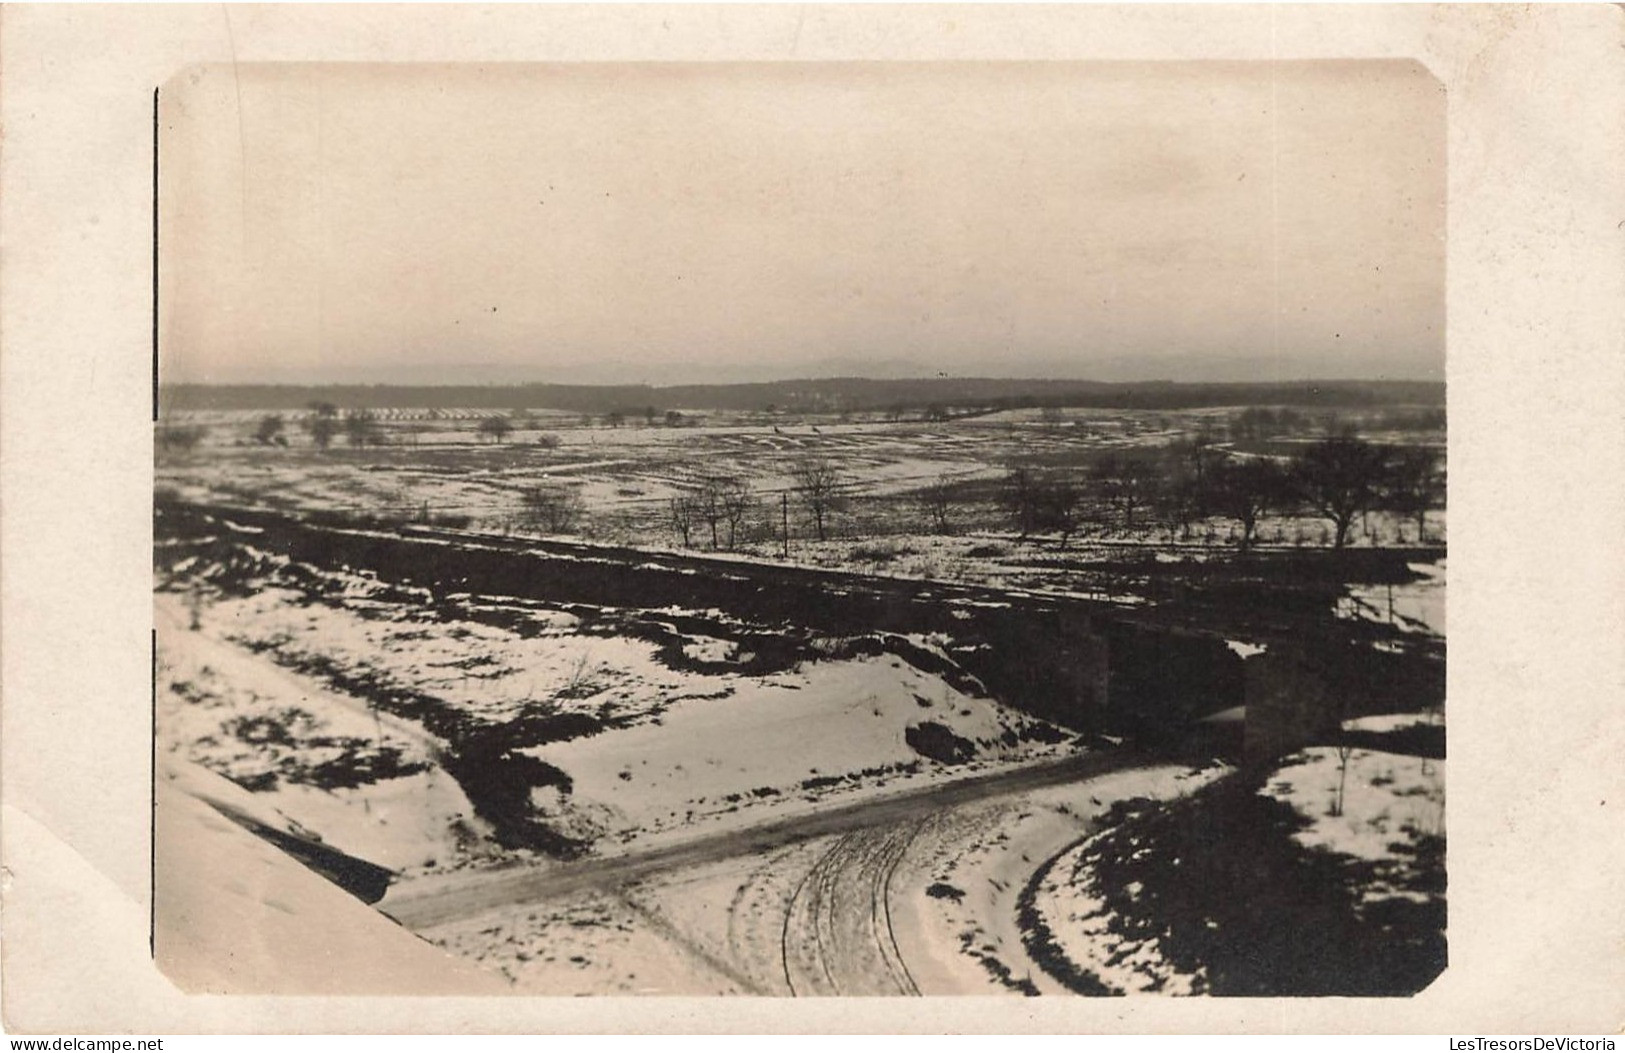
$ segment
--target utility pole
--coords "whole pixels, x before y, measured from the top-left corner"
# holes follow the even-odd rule
[[[782,558],[788,560],[788,493],[784,491],[781,495],[781,518],[782,528],[781,532],[782,548]]]

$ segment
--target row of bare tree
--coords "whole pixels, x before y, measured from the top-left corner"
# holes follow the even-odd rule
[[[747,481],[735,475],[709,474],[702,476],[696,489],[671,498],[668,504],[668,523],[686,547],[692,547],[698,534],[702,539],[707,535],[712,549],[734,549],[745,536],[747,524],[760,502]],[[790,495],[794,496],[798,512],[806,517],[819,541],[826,540],[830,518],[847,506],[846,480],[839,467],[827,459],[814,458],[798,463],[793,469],[790,489],[782,499],[782,514],[787,520]]]
[[[1290,459],[1238,454],[1197,440],[1146,453],[1104,456],[1085,474],[1017,466],[1005,478],[1001,502],[1022,537],[1045,532],[1059,535],[1062,544],[1079,529],[1088,513],[1103,506],[1120,517],[1121,526],[1131,531],[1149,516],[1188,532],[1192,524],[1218,514],[1240,524],[1239,546],[1245,549],[1253,544],[1260,519],[1269,514],[1299,515],[1307,512],[1331,521],[1334,548],[1347,545],[1353,525],[1365,513],[1388,510],[1414,520],[1419,540],[1425,538],[1427,512],[1442,506],[1444,491],[1443,463],[1436,449],[1420,446],[1383,446],[1351,436],[1335,436],[1309,444]],[[928,491],[923,500],[940,523],[944,515]]]
[[[1057,536],[1062,547],[1089,522],[1114,521],[1125,530],[1164,528],[1189,534],[1194,525],[1217,515],[1239,523],[1238,546],[1245,551],[1256,541],[1260,521],[1268,515],[1315,516],[1329,520],[1333,547],[1346,547],[1356,522],[1367,512],[1386,511],[1406,516],[1416,524],[1418,540],[1425,540],[1427,512],[1443,506],[1444,478],[1440,454],[1430,447],[1381,445],[1342,435],[1309,444],[1291,458],[1244,455],[1198,440],[1153,450],[1107,455],[1086,469],[1016,465],[1003,477],[993,497],[1019,537]],[[733,474],[711,473],[666,503],[666,524],[683,546],[731,550],[761,532],[750,529],[765,505],[748,480]],[[826,541],[834,518],[851,508],[850,480],[836,462],[814,457],[794,465],[789,488],[780,497],[770,536],[788,535],[791,507],[814,538]],[[932,531],[953,533],[970,505],[986,504],[986,489],[941,478],[915,494]],[[570,532],[584,513],[579,495],[563,486],[542,486],[523,495],[522,520],[548,533]]]
[[[714,473],[701,476],[696,486],[668,500],[666,522],[685,548],[707,543],[712,550],[733,550],[746,538],[751,521],[763,504],[748,481],[736,475]],[[803,515],[819,541],[825,540],[832,515],[847,507],[846,480],[839,468],[827,459],[812,459],[797,465],[792,474],[792,485],[782,500],[782,513],[787,521],[792,494],[799,515]],[[578,528],[586,510],[578,492],[563,484],[544,484],[527,488],[520,496],[520,522],[543,533],[568,533]]]

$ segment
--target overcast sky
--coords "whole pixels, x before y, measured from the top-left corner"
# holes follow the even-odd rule
[[[193,68],[162,89],[163,363],[167,380],[446,383],[514,380],[661,383],[829,375],[955,375],[1133,379],[1443,378],[1445,98],[1419,64],[1398,62],[508,66],[254,66]]]

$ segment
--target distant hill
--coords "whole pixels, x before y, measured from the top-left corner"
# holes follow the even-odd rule
[[[736,384],[642,385],[521,384],[517,385],[166,385],[159,390],[164,412],[192,410],[298,410],[320,401],[347,409],[407,408],[546,409],[586,413],[655,409],[820,412],[1044,406],[1106,408],[1177,409],[1211,406],[1272,405],[1343,407],[1403,405],[1444,405],[1445,384],[1425,381],[1308,381],[1273,383],[1183,383],[1168,381],[1109,383],[1065,380],[968,378],[874,379],[850,377]]]

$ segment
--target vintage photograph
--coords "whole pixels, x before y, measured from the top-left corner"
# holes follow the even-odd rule
[[[1411,996],[1447,969],[1446,701],[1446,93],[1419,61],[1367,58],[1301,61],[204,64],[184,68],[155,93],[154,957],[182,991],[240,994],[920,996]]]

